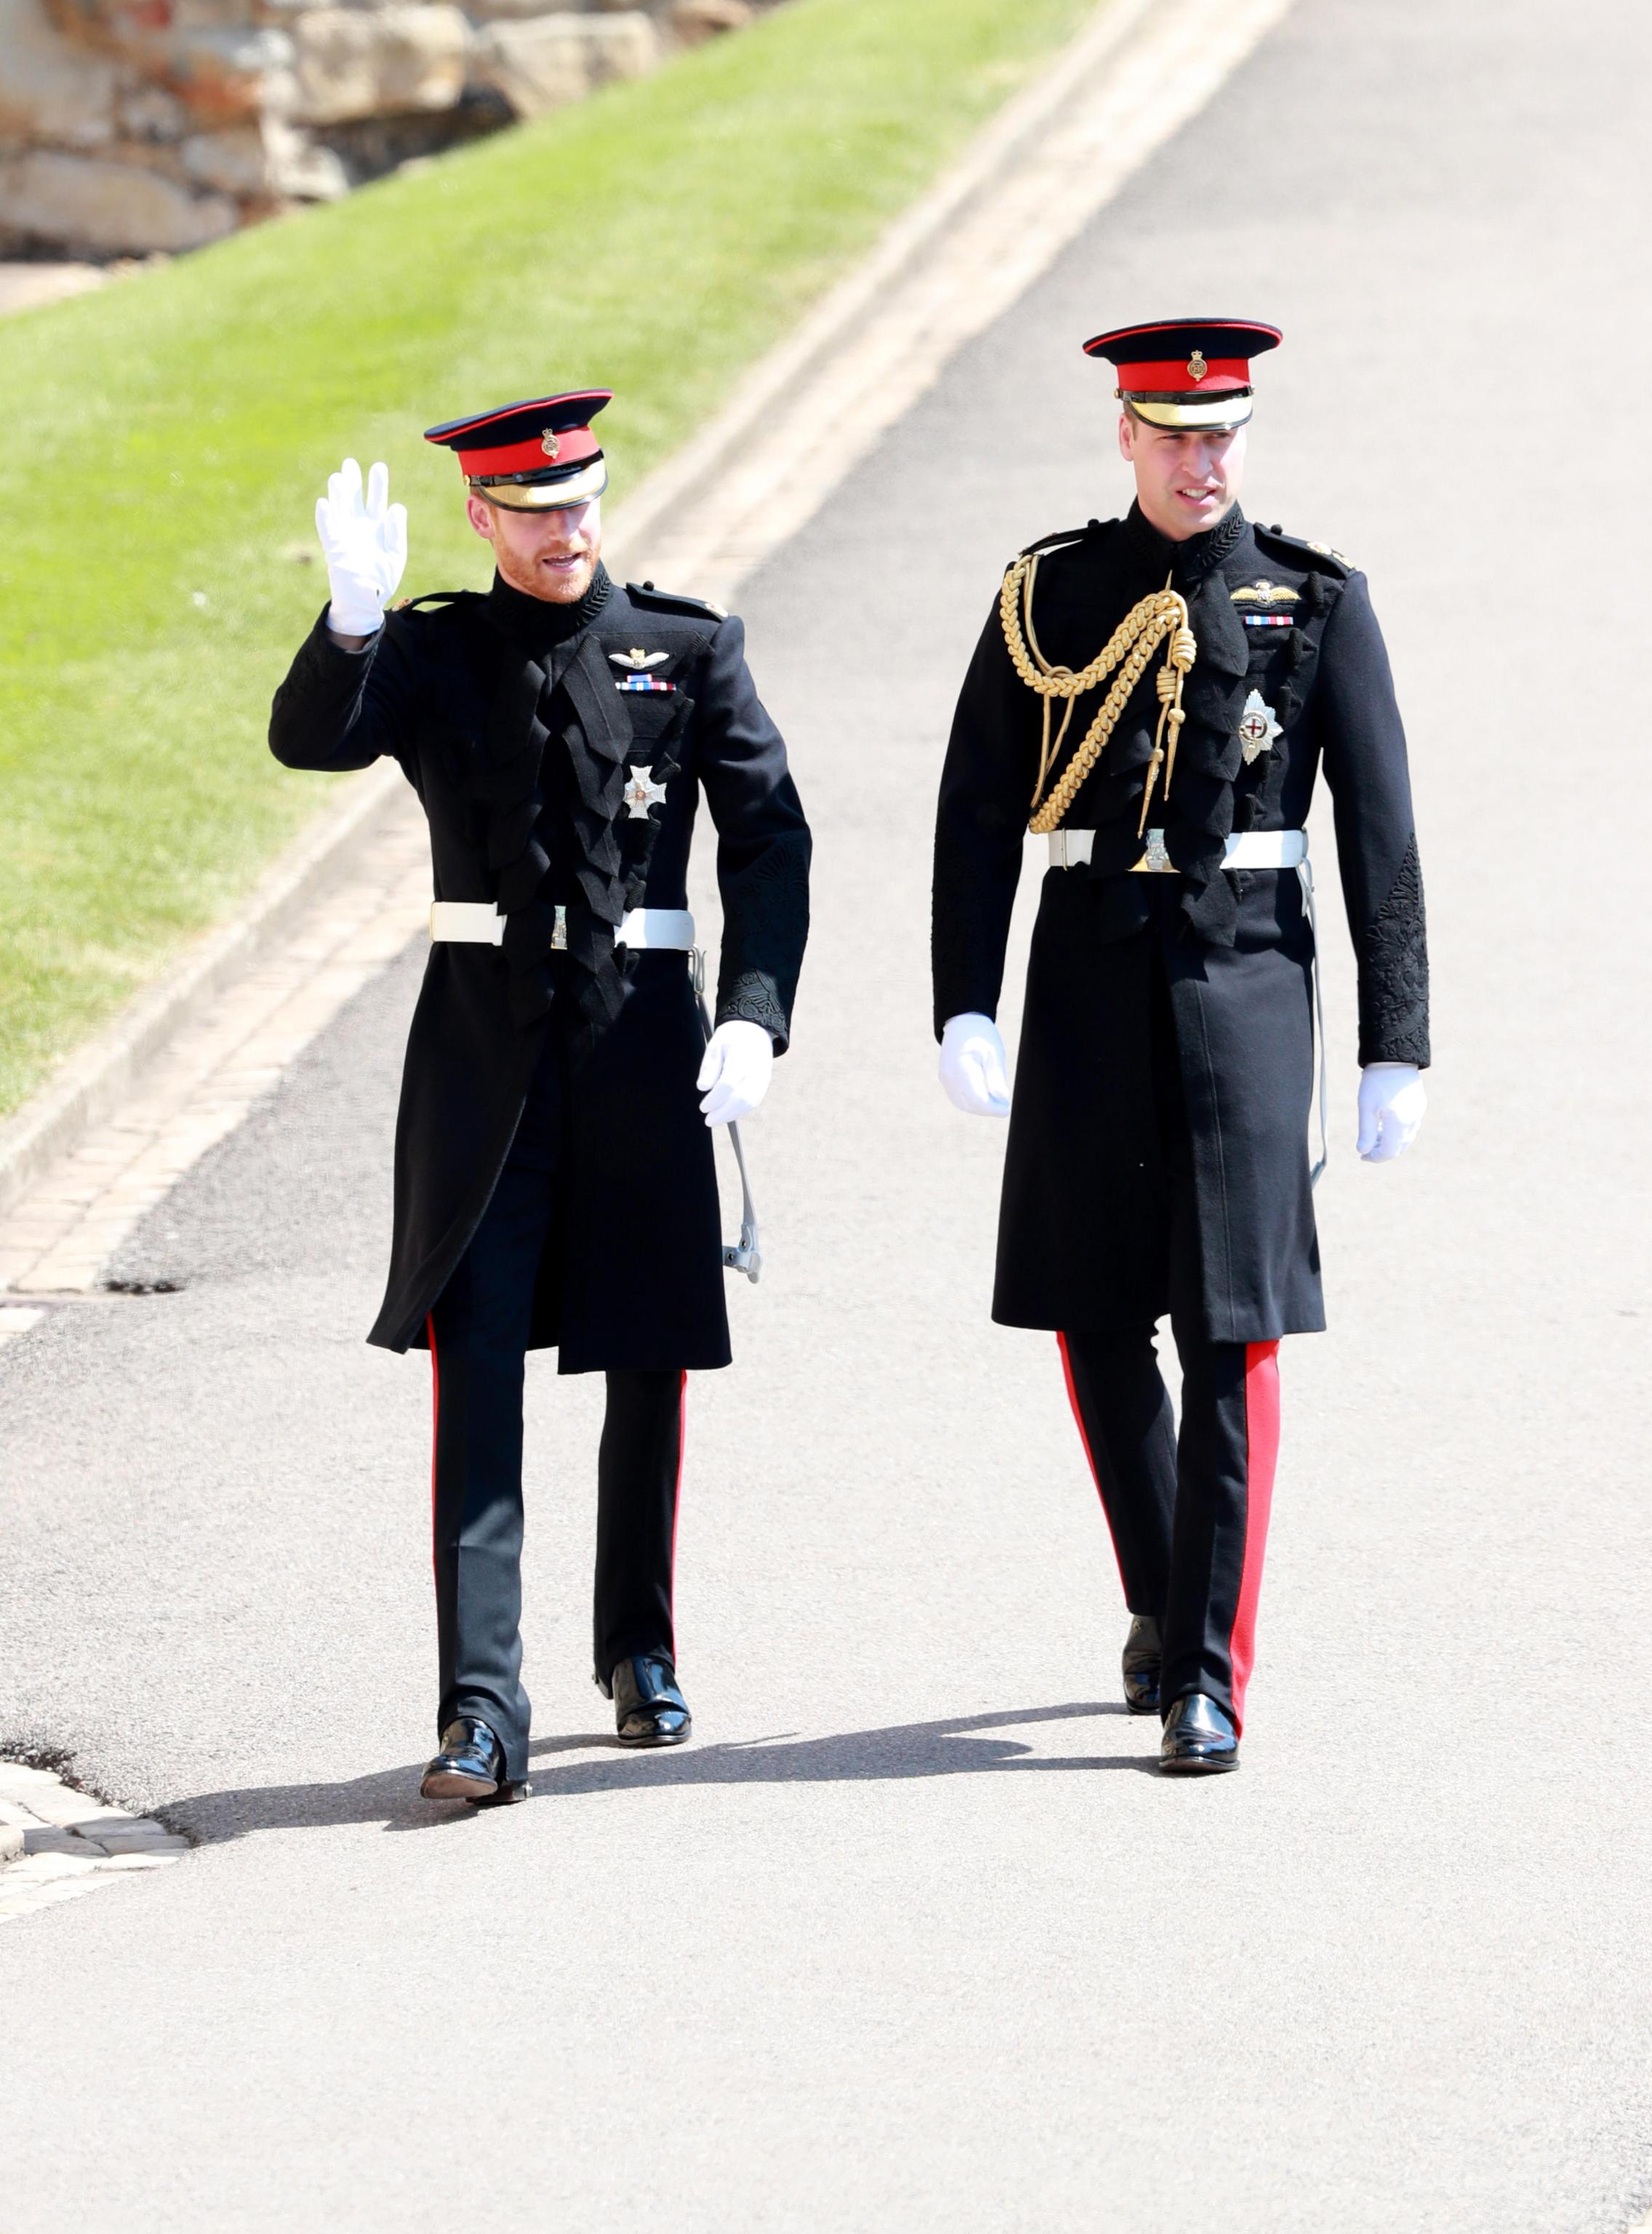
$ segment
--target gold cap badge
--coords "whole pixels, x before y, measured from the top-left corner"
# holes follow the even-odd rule
[[[546,428],[542,434],[540,446],[546,458],[552,461],[558,461],[560,452],[559,441],[555,432]]]
[[[1208,371],[1208,363],[1202,351],[1196,349],[1187,362],[1187,370],[1189,376],[1197,381],[1204,378]]]

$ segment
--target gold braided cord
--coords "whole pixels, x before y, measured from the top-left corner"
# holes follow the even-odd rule
[[[1042,835],[1057,829],[1080,787],[1095,767],[1132,694],[1161,643],[1166,645],[1166,663],[1155,680],[1160,710],[1142,806],[1139,830],[1143,830],[1162,766],[1167,799],[1184,717],[1181,703],[1182,684],[1198,654],[1185,599],[1168,586],[1139,602],[1085,668],[1076,670],[1046,660],[1037,643],[1031,611],[1040,554],[1034,552],[1019,557],[1006,573],[1001,592],[1000,614],[1007,649],[1018,677],[1041,697],[1043,720],[1040,763],[1031,805],[1030,832]],[[1117,665],[1119,670],[1082,741],[1046,800],[1045,787],[1065,737],[1075,698],[1098,685]],[[1067,701],[1059,730],[1052,741],[1050,730],[1052,703]]]

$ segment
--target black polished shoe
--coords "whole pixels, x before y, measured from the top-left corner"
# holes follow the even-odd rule
[[[1124,1646],[1121,1666],[1125,1702],[1128,1711],[1138,1715],[1159,1713],[1162,1646],[1160,1623],[1155,1617],[1134,1615]]]
[[[479,1806],[512,1805],[530,1796],[531,1787],[526,1780],[512,1780],[506,1778],[503,1747],[487,1722],[473,1717],[456,1718],[441,1734],[441,1751],[429,1762],[421,1783],[421,1796],[432,1800],[460,1800]]]
[[[658,1655],[639,1655],[619,1661],[604,1689],[615,1704],[617,1738],[621,1743],[638,1747],[668,1746],[684,1742],[691,1734],[691,1715],[677,1682],[672,1662]]]
[[[1236,1770],[1239,1765],[1238,1738],[1231,1718],[1207,1695],[1194,1693],[1177,1699],[1165,1715],[1159,1762],[1160,1772],[1174,1774],[1208,1774]]]

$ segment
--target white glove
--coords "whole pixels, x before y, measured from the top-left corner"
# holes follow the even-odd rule
[[[718,1026],[708,1044],[695,1083],[704,1096],[700,1103],[708,1127],[740,1120],[756,1108],[767,1092],[774,1058],[771,1035],[762,1026],[747,1020],[731,1020]]]
[[[951,1017],[944,1028],[939,1061],[939,1077],[948,1096],[956,1107],[967,1114],[1003,1117],[1009,1114],[1010,1101],[1002,1042],[994,1021],[983,1014],[969,1012]]]
[[[369,637],[382,628],[384,607],[400,584],[407,558],[407,513],[404,505],[388,505],[388,468],[382,461],[372,466],[364,495],[361,469],[356,459],[347,458],[339,472],[330,477],[327,496],[317,500],[315,522],[326,561],[331,598],[327,624],[336,635],[349,637]]]
[[[1409,1064],[1391,1062],[1368,1065],[1363,1069],[1358,1093],[1358,1153],[1368,1161],[1387,1161],[1398,1157],[1413,1143],[1427,1109],[1427,1094],[1417,1067]]]

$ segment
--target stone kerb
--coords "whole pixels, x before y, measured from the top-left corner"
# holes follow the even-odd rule
[[[539,117],[613,80],[645,75],[682,47],[742,26],[775,0],[637,0],[625,7],[587,0],[547,10],[543,0],[0,0],[0,255],[111,258],[184,251],[299,204],[336,198],[356,185],[515,120]]]
[[[50,1770],[0,1758],[0,1924],[117,1881],[121,1877],[167,1866],[188,1852],[189,1841],[153,1819],[138,1817],[72,1788]]]

